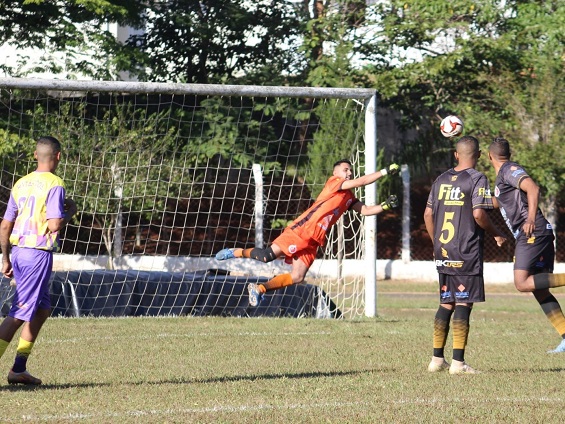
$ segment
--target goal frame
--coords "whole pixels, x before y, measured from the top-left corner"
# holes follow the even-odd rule
[[[122,81],[53,80],[26,78],[0,78],[0,88],[15,89],[75,92],[98,92],[144,94],[201,95],[218,96],[236,96],[255,97],[259,96],[304,98],[313,97],[331,99],[354,100],[364,102],[364,116],[365,174],[376,172],[377,160],[377,106],[376,93],[375,89],[357,88],[334,88],[238,85],[162,83],[148,82]],[[365,317],[375,317],[377,308],[377,284],[376,280],[377,246],[376,234],[377,230],[377,223],[376,216],[365,216],[364,221],[364,261],[365,265],[364,282]],[[376,182],[364,187],[365,203],[370,204],[375,204],[377,197]]]

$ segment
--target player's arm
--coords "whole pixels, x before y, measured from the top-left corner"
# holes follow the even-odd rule
[[[346,190],[364,186],[368,185],[374,182],[380,178],[386,175],[396,175],[399,171],[401,167],[397,164],[393,163],[387,167],[373,173],[365,175],[355,179],[342,181],[341,190]]]
[[[486,210],[481,208],[475,208],[473,211],[473,216],[477,224],[486,231],[493,234],[498,246],[502,246],[506,242],[506,238],[503,232],[497,227],[493,224]]]
[[[391,195],[383,202],[377,205],[369,206],[360,201],[358,201],[351,206],[351,209],[360,214],[366,216],[376,215],[380,213],[394,208],[398,206],[398,200],[396,195]]]
[[[0,225],[0,247],[3,255],[2,262],[2,272],[6,277],[11,278],[13,274],[13,271],[10,259],[10,255],[11,247],[9,239],[11,233],[14,226],[14,222],[3,219]]]
[[[519,184],[519,188],[526,193],[528,202],[528,216],[523,226],[523,230],[526,236],[529,237],[532,235],[535,229],[535,221],[538,207],[539,199],[539,189],[538,185],[534,182],[532,178],[528,177],[521,180]]]
[[[426,229],[431,239],[433,245],[434,241],[434,228],[433,211],[431,207],[427,206],[424,213],[424,220]]]
[[[65,217],[61,218],[52,218],[47,220],[48,228],[50,232],[57,232],[63,229],[77,212],[77,207],[75,202],[71,199],[66,198],[64,202],[65,213]]]

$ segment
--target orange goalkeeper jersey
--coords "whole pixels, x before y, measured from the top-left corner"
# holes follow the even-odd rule
[[[299,235],[303,240],[312,241],[320,246],[324,245],[326,234],[328,230],[357,200],[354,195],[350,190],[340,190],[341,185],[344,181],[343,178],[332,176],[327,181],[322,191],[312,206],[309,208],[290,225],[290,229]]]

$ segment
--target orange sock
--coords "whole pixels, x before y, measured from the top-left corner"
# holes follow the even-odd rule
[[[233,251],[234,257],[239,258],[243,257],[243,249],[241,248],[234,248]]]
[[[284,274],[278,275],[273,278],[266,283],[258,285],[258,288],[261,292],[262,290],[269,291],[274,290],[288,286],[293,284],[291,275],[287,273],[288,274]]]

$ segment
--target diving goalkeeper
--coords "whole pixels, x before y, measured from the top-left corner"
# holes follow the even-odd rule
[[[352,210],[364,216],[376,215],[399,205],[396,195],[389,196],[387,200],[377,205],[368,206],[355,197],[351,189],[368,185],[386,175],[396,175],[399,170],[399,165],[393,164],[381,170],[352,180],[352,165],[349,160],[343,159],[335,163],[333,167],[333,174],[327,181],[322,191],[312,206],[308,209],[288,226],[279,237],[274,240],[270,247],[265,249],[255,248],[224,248],[216,254],[216,260],[225,260],[235,258],[250,258],[267,263],[284,256],[286,263],[292,265],[291,272],[276,276],[263,284],[248,283],[249,305],[253,307],[258,305],[266,292],[282,288],[290,285],[302,283],[315,258],[318,247],[325,244],[327,232],[347,210]]]

